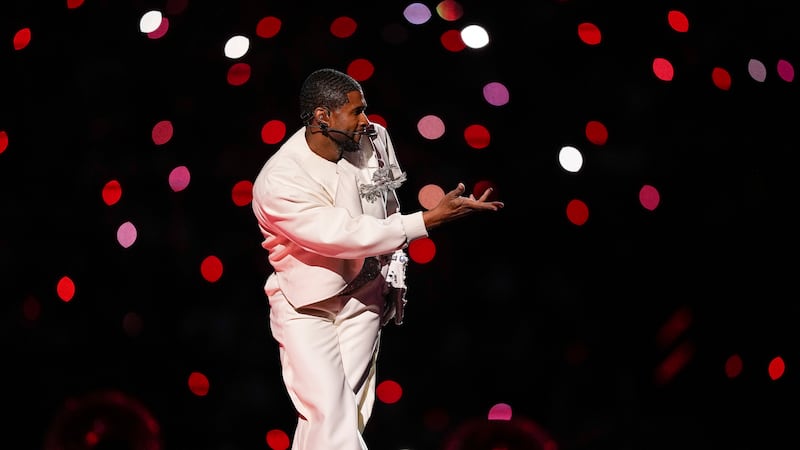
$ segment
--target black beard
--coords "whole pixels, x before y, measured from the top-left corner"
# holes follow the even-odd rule
[[[356,152],[360,150],[360,143],[351,138],[347,138],[342,141],[337,140],[332,138],[335,142],[341,153],[345,153],[346,152],[351,153]]]

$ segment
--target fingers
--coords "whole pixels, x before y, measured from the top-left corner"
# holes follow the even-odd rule
[[[462,183],[458,183],[458,185],[452,190],[446,194],[446,197],[448,197],[451,199],[455,199],[461,196],[464,192],[466,188],[464,184]]]
[[[490,203],[488,200],[494,191],[494,187],[489,187],[484,190],[480,197],[476,198],[473,193],[470,193],[468,197],[462,197],[465,199],[476,202],[484,204],[485,203]],[[459,182],[455,189],[454,189],[447,194],[454,199],[460,198],[466,189],[464,183]],[[500,202],[490,202],[498,207],[505,206]]]

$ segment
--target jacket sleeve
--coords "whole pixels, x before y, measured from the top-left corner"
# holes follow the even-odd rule
[[[410,241],[428,235],[420,211],[408,214],[397,212],[383,219],[363,214],[352,214],[347,208],[335,206],[330,191],[301,167],[290,163],[281,163],[272,167],[267,176],[258,177],[254,186],[253,207],[260,226],[268,231],[264,235],[282,236],[307,251],[334,258],[353,259],[388,253],[405,247]]]

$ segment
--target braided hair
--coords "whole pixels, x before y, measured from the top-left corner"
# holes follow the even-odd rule
[[[354,91],[363,92],[361,86],[357,81],[347,74],[331,68],[323,68],[313,72],[305,79],[300,90],[299,103],[300,117],[304,125],[309,125],[313,116],[314,108],[323,107],[330,110],[336,110],[348,102],[347,93]]]

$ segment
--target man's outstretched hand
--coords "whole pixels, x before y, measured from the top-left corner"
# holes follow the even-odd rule
[[[425,225],[428,230],[435,228],[444,223],[470,215],[477,212],[486,211],[498,211],[504,207],[504,203],[500,201],[487,201],[494,189],[489,188],[484,191],[480,197],[476,199],[471,193],[469,196],[462,196],[466,188],[463,183],[458,183],[457,187],[446,194],[439,202],[436,206],[429,210],[423,212],[423,217]]]

